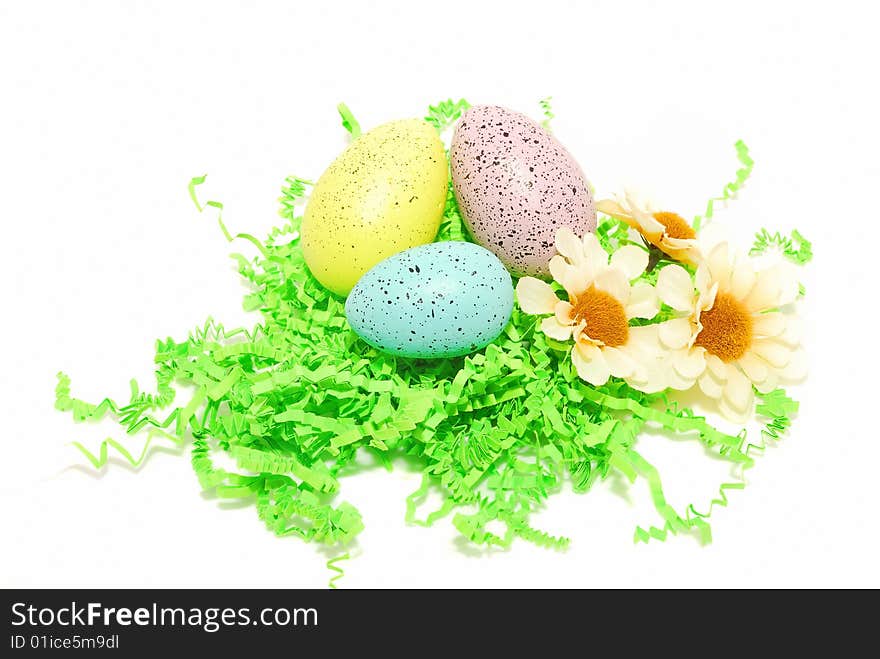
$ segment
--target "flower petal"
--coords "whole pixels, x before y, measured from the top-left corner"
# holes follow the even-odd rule
[[[718,283],[722,290],[727,290],[729,287],[731,271],[731,265],[729,251],[727,243],[723,242],[715,246],[708,255],[706,259],[706,264],[709,270],[711,280]]]
[[[727,365],[721,359],[714,355],[706,354],[706,361],[708,369],[714,374],[716,378],[722,382],[726,380],[728,369]]]
[[[735,367],[729,367],[727,375],[727,379],[724,385],[723,398],[729,404],[731,408],[740,412],[748,412],[753,404],[754,396],[751,383],[746,376]]]
[[[657,393],[667,388],[668,384],[666,375],[659,360],[653,360],[646,363],[638,363],[636,372],[626,380],[629,385],[638,390],[647,393]]]
[[[555,244],[557,252],[568,259],[572,264],[577,265],[581,264],[584,260],[584,254],[581,241],[576,235],[571,228],[567,226],[563,226],[557,232],[555,238]]]
[[[650,213],[652,204],[648,201],[640,191],[634,187],[626,186],[622,196],[616,195],[617,199],[621,204],[631,215],[637,212]]]
[[[604,200],[599,200],[596,204],[596,210],[598,211],[619,219],[630,218],[629,214],[620,204],[613,200],[606,199]]]
[[[554,309],[554,314],[560,325],[567,326],[574,325],[573,312],[574,307],[572,306],[570,302],[562,300],[558,300]]]
[[[783,378],[789,381],[797,381],[806,377],[808,369],[808,361],[806,351],[802,349],[797,349],[792,354],[788,365],[783,369],[781,374]]]
[[[698,381],[699,387],[706,396],[713,399],[720,399],[723,394],[723,382],[714,375],[711,370],[707,368],[699,378]]]
[[[606,292],[616,299],[624,306],[628,304],[630,295],[630,284],[625,275],[619,270],[611,268],[607,268],[598,274],[594,281],[594,285],[598,289]]]
[[[621,378],[626,378],[631,376],[636,370],[637,365],[634,359],[625,351],[614,347],[607,346],[602,349],[602,353],[605,358],[609,368],[611,375]]]
[[[608,254],[601,246],[595,235],[588,231],[583,237],[582,241],[583,245],[583,252],[585,257],[586,265],[594,272],[604,269],[608,264]]]
[[[586,320],[580,320],[577,324],[572,327],[572,336],[575,342],[580,342],[584,341],[589,342],[593,341],[583,333],[586,326]]]
[[[658,247],[672,260],[684,263],[696,264],[701,261],[701,257],[696,248],[679,248],[668,245],[668,239],[664,238],[659,241]]]
[[[742,300],[746,298],[752,289],[757,279],[754,269],[748,260],[743,259],[737,263],[731,274],[730,285],[730,292],[736,300]]]
[[[659,302],[655,288],[646,282],[640,281],[632,285],[629,300],[625,308],[626,314],[628,319],[635,318],[653,318],[659,310]]]
[[[698,237],[699,251],[704,255],[708,256],[717,245],[723,242],[728,242],[730,232],[722,223],[716,222],[710,222],[708,225],[701,227]]]
[[[568,264],[564,257],[558,255],[551,258],[549,262],[549,269],[553,279],[564,287],[569,296],[576,296],[582,294],[592,284],[592,278],[588,275],[585,263],[579,267]]]
[[[522,310],[528,314],[542,314],[553,313],[556,305],[559,300],[552,288],[545,282],[535,278],[526,276],[520,279],[517,284],[516,291],[518,301]]]
[[[696,380],[703,372],[706,368],[706,363],[704,351],[683,349],[673,353],[671,359],[673,368],[679,376],[692,382]]]
[[[639,361],[645,361],[656,358],[664,354],[664,349],[659,343],[657,324],[629,327],[629,338],[625,348]]]
[[[772,371],[768,373],[768,377],[762,382],[758,383],[753,383],[756,389],[761,393],[768,393],[776,389],[779,383],[779,378],[777,374]]]
[[[695,274],[694,281],[697,290],[700,295],[704,295],[713,284],[710,271],[708,265],[703,261],[697,268]]]
[[[637,224],[637,230],[652,242],[658,242],[665,230],[665,226],[654,218],[651,214],[638,212],[634,215],[634,219]]]
[[[777,308],[793,302],[797,297],[799,290],[799,283],[793,266],[786,263],[780,263],[758,273],[755,285],[744,302],[748,308],[754,312],[758,312]]]
[[[784,344],[770,339],[758,339],[753,342],[752,351],[758,356],[775,368],[783,368],[790,362],[792,354],[792,349]]]
[[[699,242],[695,239],[681,238],[674,238],[665,234],[661,242],[661,247],[667,247],[674,250],[686,250],[695,248]]]
[[[760,383],[765,381],[769,374],[768,364],[752,352],[747,352],[737,361],[740,367],[752,383]]]
[[[637,229],[646,236],[655,240],[665,232],[665,226],[656,219],[648,204],[641,202],[636,194],[631,190],[627,190],[625,195],[626,197],[626,204],[629,208],[631,214],[637,225]]]
[[[786,330],[787,322],[786,316],[780,312],[771,312],[755,315],[753,318],[753,331],[756,336],[764,338],[777,337]]]
[[[759,275],[755,285],[749,294],[743,302],[748,309],[755,313],[778,307],[777,301],[779,298],[779,286],[777,281],[765,271]]]
[[[702,311],[709,310],[714,306],[714,302],[717,296],[719,287],[718,283],[713,283],[707,291],[699,293],[699,295],[696,306],[698,310]]]
[[[738,410],[729,403],[728,400],[722,397],[718,402],[720,412],[729,421],[739,424],[744,424],[748,422],[751,409],[749,406],[746,410]]]
[[[555,316],[551,316],[543,319],[541,323],[541,330],[549,337],[561,341],[566,341],[571,338],[573,329],[570,325],[561,325]]]
[[[648,264],[648,253],[643,249],[635,245],[626,245],[616,250],[612,255],[610,261],[611,267],[621,270],[629,281],[642,274],[645,270]]]
[[[776,271],[776,275],[778,279],[779,293],[778,306],[784,306],[793,302],[797,299],[800,290],[800,286],[796,268],[793,264],[783,261],[771,268]]]
[[[775,339],[792,347],[800,345],[803,333],[803,323],[800,317],[793,315],[786,315],[786,327],[782,334]]]
[[[667,376],[668,366],[664,366],[661,357],[667,353],[659,343],[657,328],[657,324],[651,325],[631,327],[627,344],[617,349],[625,352],[633,359],[636,368],[633,374],[627,378],[627,382],[635,388],[646,393],[655,393],[661,391],[667,387]]]
[[[691,338],[692,331],[690,321],[686,318],[675,318],[664,322],[657,324],[658,331],[658,335],[661,341],[668,349],[675,350],[683,348],[687,345]]]
[[[572,349],[571,354],[572,361],[580,378],[596,386],[604,385],[610,377],[610,369],[600,349],[595,346],[581,343],[577,343]]]
[[[690,276],[685,269],[677,265],[669,265],[659,271],[656,288],[659,297],[667,305],[679,311],[692,311],[694,300],[694,287]]]
[[[664,374],[667,386],[672,389],[682,391],[688,390],[692,388],[696,382],[695,378],[684,377],[678,373],[676,369],[671,366],[671,361],[676,357],[678,352],[683,352],[687,350],[684,349],[675,353],[671,353],[663,363]]]

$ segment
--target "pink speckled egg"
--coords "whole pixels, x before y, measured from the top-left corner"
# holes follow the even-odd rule
[[[547,276],[549,259],[555,254],[554,239],[558,229],[568,225],[579,237],[596,228],[596,210],[588,184],[579,166],[565,148],[541,126],[526,116],[498,106],[474,106],[463,115],[455,130],[450,151],[453,186],[462,216],[473,238],[496,255],[515,275]]]

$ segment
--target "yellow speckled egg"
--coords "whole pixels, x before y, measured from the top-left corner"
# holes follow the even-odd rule
[[[359,136],[328,168],[316,183],[306,208],[301,228],[301,243],[305,261],[315,278],[328,289],[340,295],[347,295],[363,274],[385,258],[409,248],[432,242],[438,231],[446,199],[448,166],[444,147],[435,129],[424,121],[413,119],[390,122]]]

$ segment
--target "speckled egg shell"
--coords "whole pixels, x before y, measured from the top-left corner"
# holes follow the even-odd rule
[[[317,182],[310,196],[301,227],[301,242],[304,258],[311,272],[322,285],[340,295],[346,295],[365,272],[388,256],[414,246],[432,242],[438,231],[446,199],[448,167],[444,147],[435,129],[424,121],[413,119],[387,123],[360,136],[331,164]]]
[[[554,241],[558,228],[568,226],[579,236],[596,228],[596,210],[588,184],[579,166],[565,148],[541,126],[526,116],[498,106],[473,106],[463,116],[454,133],[450,153],[454,190],[464,221],[475,240],[498,256],[513,273],[520,275],[547,276],[549,259],[555,254]]]
[[[513,306],[513,291],[511,277],[503,265],[492,253],[476,244],[464,242],[439,242],[406,250],[381,262],[362,277],[348,296],[345,307],[348,321],[354,332],[370,345],[393,355],[418,358],[443,358],[464,355],[484,347],[500,334],[510,318]]]

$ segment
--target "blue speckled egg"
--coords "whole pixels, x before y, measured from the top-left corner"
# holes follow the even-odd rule
[[[365,273],[348,296],[345,307],[347,318],[354,332],[370,345],[393,355],[417,358],[447,358],[471,353],[487,345],[500,334],[510,318],[513,305],[513,289],[510,275],[495,255],[481,246],[465,242],[440,242],[415,247],[389,257]]]

